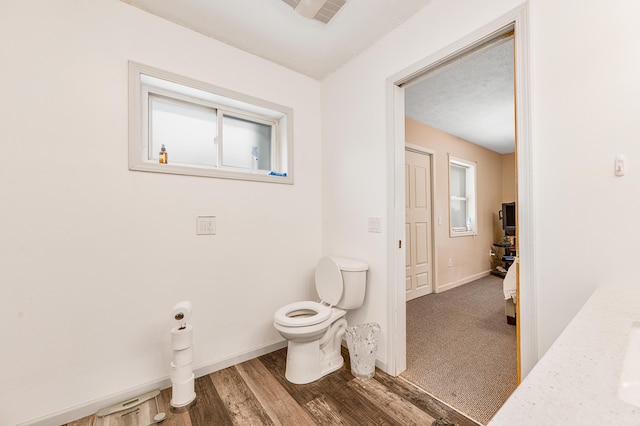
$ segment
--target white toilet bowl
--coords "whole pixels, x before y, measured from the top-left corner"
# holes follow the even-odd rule
[[[274,321],[274,326],[284,338],[288,340],[288,344],[285,376],[291,383],[304,384],[312,382],[342,367],[344,361],[340,352],[341,341],[346,331],[347,321],[343,318],[347,311],[320,305],[329,310],[330,316],[325,320],[316,324],[298,327],[282,325]]]
[[[348,323],[344,317],[347,309],[353,309],[363,304],[367,265],[362,262],[339,258],[322,258],[318,264],[315,275],[316,287],[322,302],[305,301],[292,303],[281,308],[274,314],[274,326],[283,337],[288,340],[288,345],[285,376],[292,383],[303,384],[312,382],[340,368],[344,362],[341,353],[341,343]]]

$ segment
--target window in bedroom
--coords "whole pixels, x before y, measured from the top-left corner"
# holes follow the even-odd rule
[[[283,183],[293,183],[292,170],[291,109],[140,64],[129,62],[129,101],[130,107],[129,166],[130,170]]]
[[[449,184],[450,206],[450,237],[473,235],[477,235],[476,193],[476,164],[465,160],[449,156]]]

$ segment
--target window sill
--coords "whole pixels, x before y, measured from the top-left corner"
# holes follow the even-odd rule
[[[287,184],[293,184],[293,176],[279,176],[269,175],[267,171],[248,172],[206,167],[200,167],[192,165],[162,164],[149,162],[142,162],[129,165],[129,170],[138,171],[183,175],[240,180]]]
[[[286,184],[294,184],[293,173],[293,147],[292,128],[293,110],[289,108],[165,71],[129,61],[129,170],[180,175]],[[149,154],[153,143],[149,130],[151,126],[149,106],[151,98],[156,95],[167,97],[179,103],[193,104],[197,107],[216,111],[216,134],[213,142],[217,144],[213,153],[206,150],[209,155],[207,165],[172,162],[171,158],[177,158],[169,154],[169,164],[161,164]],[[287,176],[270,175],[268,170],[251,171],[249,159],[249,149],[246,153],[246,164],[236,163],[245,167],[215,167],[225,163],[224,139],[222,136],[220,123],[224,121],[225,115],[257,124],[271,126],[271,136],[269,148],[265,153],[269,160],[260,165],[279,171],[286,170]],[[156,145],[153,152],[159,152]]]
[[[450,237],[452,238],[459,237],[472,236],[476,236],[477,234],[478,233],[474,230],[470,231],[456,231],[450,230]]]

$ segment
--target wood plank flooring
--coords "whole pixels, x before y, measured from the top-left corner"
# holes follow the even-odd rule
[[[442,419],[456,426],[479,426],[476,422],[469,419],[425,393],[402,378],[394,378],[379,370],[372,379],[354,378],[350,371],[348,351],[343,347],[345,364],[342,368],[310,384],[298,385],[288,382],[284,376],[286,355],[286,348],[196,379],[195,388],[197,396],[196,405],[188,412],[176,414],[170,412],[171,388],[162,390],[163,409],[167,416],[163,426],[261,425],[431,425],[437,420]],[[89,416],[62,426],[95,426],[94,416]]]

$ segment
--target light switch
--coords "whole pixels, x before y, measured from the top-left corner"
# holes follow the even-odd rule
[[[380,233],[381,231],[381,218],[377,217],[370,217],[368,220],[368,231],[372,233]]]
[[[216,231],[216,216],[197,216],[197,224],[196,235],[215,235]]]
[[[624,155],[617,155],[615,159],[615,175],[618,176],[624,176],[626,171],[626,163]]]

